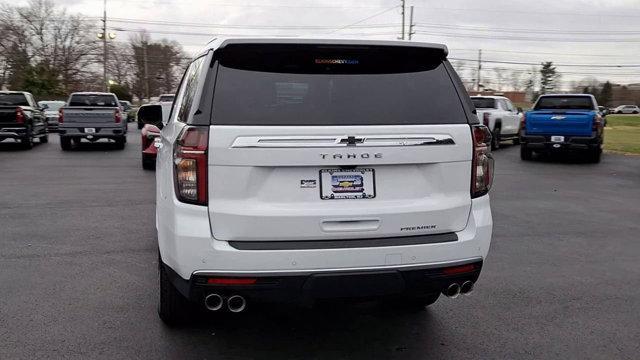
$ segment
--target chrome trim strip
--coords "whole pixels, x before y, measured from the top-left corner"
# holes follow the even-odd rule
[[[446,134],[410,134],[408,135],[389,135],[349,136],[260,136],[238,137],[233,143],[231,148],[331,148],[354,147],[387,147],[410,146],[451,145],[455,144],[453,137]]]
[[[203,270],[194,271],[191,275],[210,276],[267,276],[271,275],[284,276],[295,276],[308,275],[320,273],[330,273],[351,272],[355,271],[362,272],[370,271],[391,270],[397,269],[400,270],[415,270],[435,268],[462,265],[483,261],[482,257],[477,257],[460,260],[432,263],[407,264],[401,265],[389,265],[370,267],[338,268],[299,270],[273,270],[255,271]]]

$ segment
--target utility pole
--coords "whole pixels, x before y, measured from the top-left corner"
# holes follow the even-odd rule
[[[402,19],[401,35],[400,40],[404,40],[405,38],[405,0],[401,0],[401,13]]]
[[[143,53],[144,69],[145,89],[145,93],[147,100],[148,102],[150,98],[149,89],[149,83],[148,70],[147,49],[147,43],[145,40],[143,43]]]
[[[416,33],[413,31],[414,25],[413,20],[414,6],[410,6],[410,16],[408,37],[408,41],[412,39],[412,35]]]
[[[481,78],[482,60],[482,51],[480,48],[478,51],[478,61],[477,76],[476,91],[480,91]]]
[[[103,31],[102,35],[103,45],[103,79],[105,92],[109,92],[109,88],[107,76],[107,63],[108,59],[107,48],[107,16],[106,5],[107,1],[104,0],[104,5],[103,20],[102,18],[103,24]]]

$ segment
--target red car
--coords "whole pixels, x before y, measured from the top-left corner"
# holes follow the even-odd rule
[[[157,149],[155,145],[155,140],[160,137],[160,130],[156,125],[146,124],[141,131],[142,157],[142,165],[143,169],[148,170],[155,170],[155,165],[157,153]]]
[[[141,131],[142,157],[142,168],[148,170],[154,170],[157,153],[157,149],[155,146],[155,142],[160,136],[160,130],[163,125],[159,119],[165,119],[164,115],[168,112],[160,104],[148,104],[142,106],[138,109],[137,116],[139,122],[144,124]]]

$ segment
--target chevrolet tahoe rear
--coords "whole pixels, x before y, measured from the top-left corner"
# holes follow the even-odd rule
[[[168,325],[182,321],[185,308],[193,304],[210,311],[240,312],[256,302],[311,302],[327,299],[394,299],[406,306],[424,307],[436,301],[441,293],[451,297],[472,291],[490,246],[492,223],[488,193],[493,175],[489,130],[478,122],[468,94],[447,59],[447,47],[437,44],[356,40],[256,39],[217,39],[190,64],[177,93],[171,117],[165,123],[158,146],[156,222],[158,231],[160,284],[160,316]]]

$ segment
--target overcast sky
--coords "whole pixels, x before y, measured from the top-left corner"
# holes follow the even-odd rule
[[[407,0],[407,24],[409,20],[409,6],[414,5],[415,34],[412,40],[445,43],[450,49],[450,59],[477,59],[479,49],[483,49],[482,57],[486,60],[531,63],[554,60],[566,84],[590,76],[622,83],[640,82],[640,66],[616,68],[600,67],[596,65],[640,65],[640,0],[596,0],[588,1],[570,0],[556,1],[544,0],[474,1],[452,0],[443,1],[425,0]],[[146,29],[154,39],[166,38],[178,41],[191,54],[217,34],[244,35],[301,35],[308,34],[332,36],[353,34],[370,39],[394,39],[400,36],[401,23],[400,0],[188,0],[107,0],[108,17],[113,18],[108,25],[117,35],[117,41],[126,41],[132,32]],[[103,0],[54,0],[71,12],[93,17],[102,17]],[[508,76],[513,68],[525,75],[532,65],[484,63],[483,78],[496,82],[500,72]],[[465,60],[460,67],[461,76],[467,80],[475,79],[475,62]],[[166,22],[183,23],[175,25],[147,22]],[[495,66],[510,70],[494,71]],[[562,65],[593,65],[588,67]],[[218,28],[204,25],[218,25]]]

